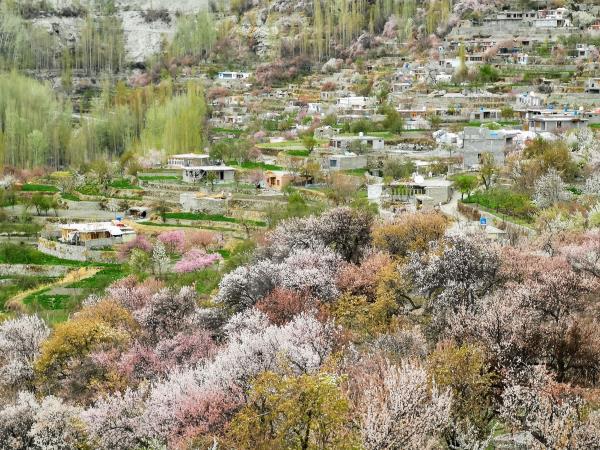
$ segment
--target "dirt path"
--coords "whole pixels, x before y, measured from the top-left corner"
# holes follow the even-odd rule
[[[98,272],[103,269],[94,267],[81,267],[67,273],[64,277],[54,282],[39,286],[29,290],[19,293],[7,301],[6,304],[9,309],[16,311],[25,311],[25,306],[22,301],[29,296],[43,290],[51,288],[62,287],[86,279],[90,278],[98,273]]]

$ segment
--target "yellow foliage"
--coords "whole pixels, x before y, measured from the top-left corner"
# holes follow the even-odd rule
[[[373,234],[373,240],[375,247],[386,251],[395,256],[404,257],[409,253],[415,251],[426,251],[431,241],[437,240],[443,237],[447,227],[448,221],[443,215],[435,213],[416,213],[402,215],[396,222],[379,226],[374,229]]]

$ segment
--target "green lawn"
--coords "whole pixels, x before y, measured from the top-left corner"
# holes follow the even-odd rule
[[[358,169],[353,169],[343,170],[343,172],[349,175],[358,176],[364,176],[364,175],[367,171],[367,169],[365,168],[360,168]]]
[[[244,162],[240,165],[235,161],[231,161],[226,164],[233,167],[238,167],[244,169],[250,170],[254,169],[258,169],[276,171],[282,171],[285,169],[276,165],[268,164],[260,162],[252,162],[248,161]]]
[[[78,281],[67,286],[70,288],[76,288],[90,290],[97,292],[103,291],[111,284],[115,281],[125,277],[125,273],[122,266],[108,267],[100,271],[93,276],[89,278]]]
[[[58,192],[59,190],[56,186],[48,185],[36,184],[32,184],[28,183],[22,186],[22,191],[25,192],[52,192],[50,193]]]
[[[18,277],[10,277],[13,281],[13,283],[5,285],[4,284],[0,290],[0,310],[5,310],[5,302],[20,292],[42,285],[52,282],[53,278],[38,276],[20,276]]]
[[[60,196],[65,200],[73,201],[75,202],[79,202],[80,200],[78,196],[74,194],[70,193],[64,193]]]
[[[287,155],[297,157],[306,157],[310,156],[310,151],[308,150],[289,150],[285,152]]]
[[[29,236],[35,235],[42,229],[42,225],[37,223],[23,223],[19,222],[15,223],[6,221],[8,222],[0,222],[0,233],[23,233]]]
[[[238,219],[221,215],[213,215],[201,213],[182,212],[178,213],[166,213],[165,217],[168,219],[181,220],[188,220],[209,221],[220,222],[233,223],[237,224],[243,222],[239,219]],[[259,221],[246,221],[249,223],[259,226],[266,226],[265,222]]]
[[[69,260],[64,260],[38,251],[35,247],[23,244],[4,243],[0,245],[0,264],[22,264],[45,265],[59,265],[77,267],[114,267],[114,264],[75,261]]]
[[[139,180],[144,181],[177,181],[182,180],[182,176],[172,175],[159,175],[155,176],[138,176]]]
[[[237,136],[239,136],[242,134],[242,130],[225,128],[213,128],[210,130],[214,133],[227,134],[233,134]]]
[[[37,313],[50,324],[55,324],[66,321],[70,314],[78,309],[81,302],[91,294],[102,296],[106,288],[114,282],[126,276],[122,266],[115,266],[101,270],[93,276],[70,284],[62,287],[70,289],[80,289],[71,295],[65,294],[50,294],[53,288],[46,288],[32,294],[23,299],[23,303],[30,312]]]
[[[133,190],[138,190],[142,189],[138,186],[134,185],[131,184],[129,180],[125,179],[121,179],[119,180],[115,180],[109,185],[112,187],[116,189]]]

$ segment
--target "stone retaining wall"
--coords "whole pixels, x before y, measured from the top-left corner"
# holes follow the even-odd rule
[[[49,265],[38,265],[16,264],[0,264],[0,276],[40,276],[58,278],[66,275],[72,268],[67,266]]]
[[[66,244],[42,238],[38,238],[38,250],[43,253],[62,259],[77,261],[90,262],[111,263],[115,262],[115,254],[111,252],[92,250],[86,248],[82,246],[78,246]]]

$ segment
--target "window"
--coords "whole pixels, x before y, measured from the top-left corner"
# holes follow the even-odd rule
[[[557,123],[557,128],[561,128],[562,127],[562,123],[563,122],[559,121]]]
[[[337,160],[330,160],[330,167],[337,167]]]

